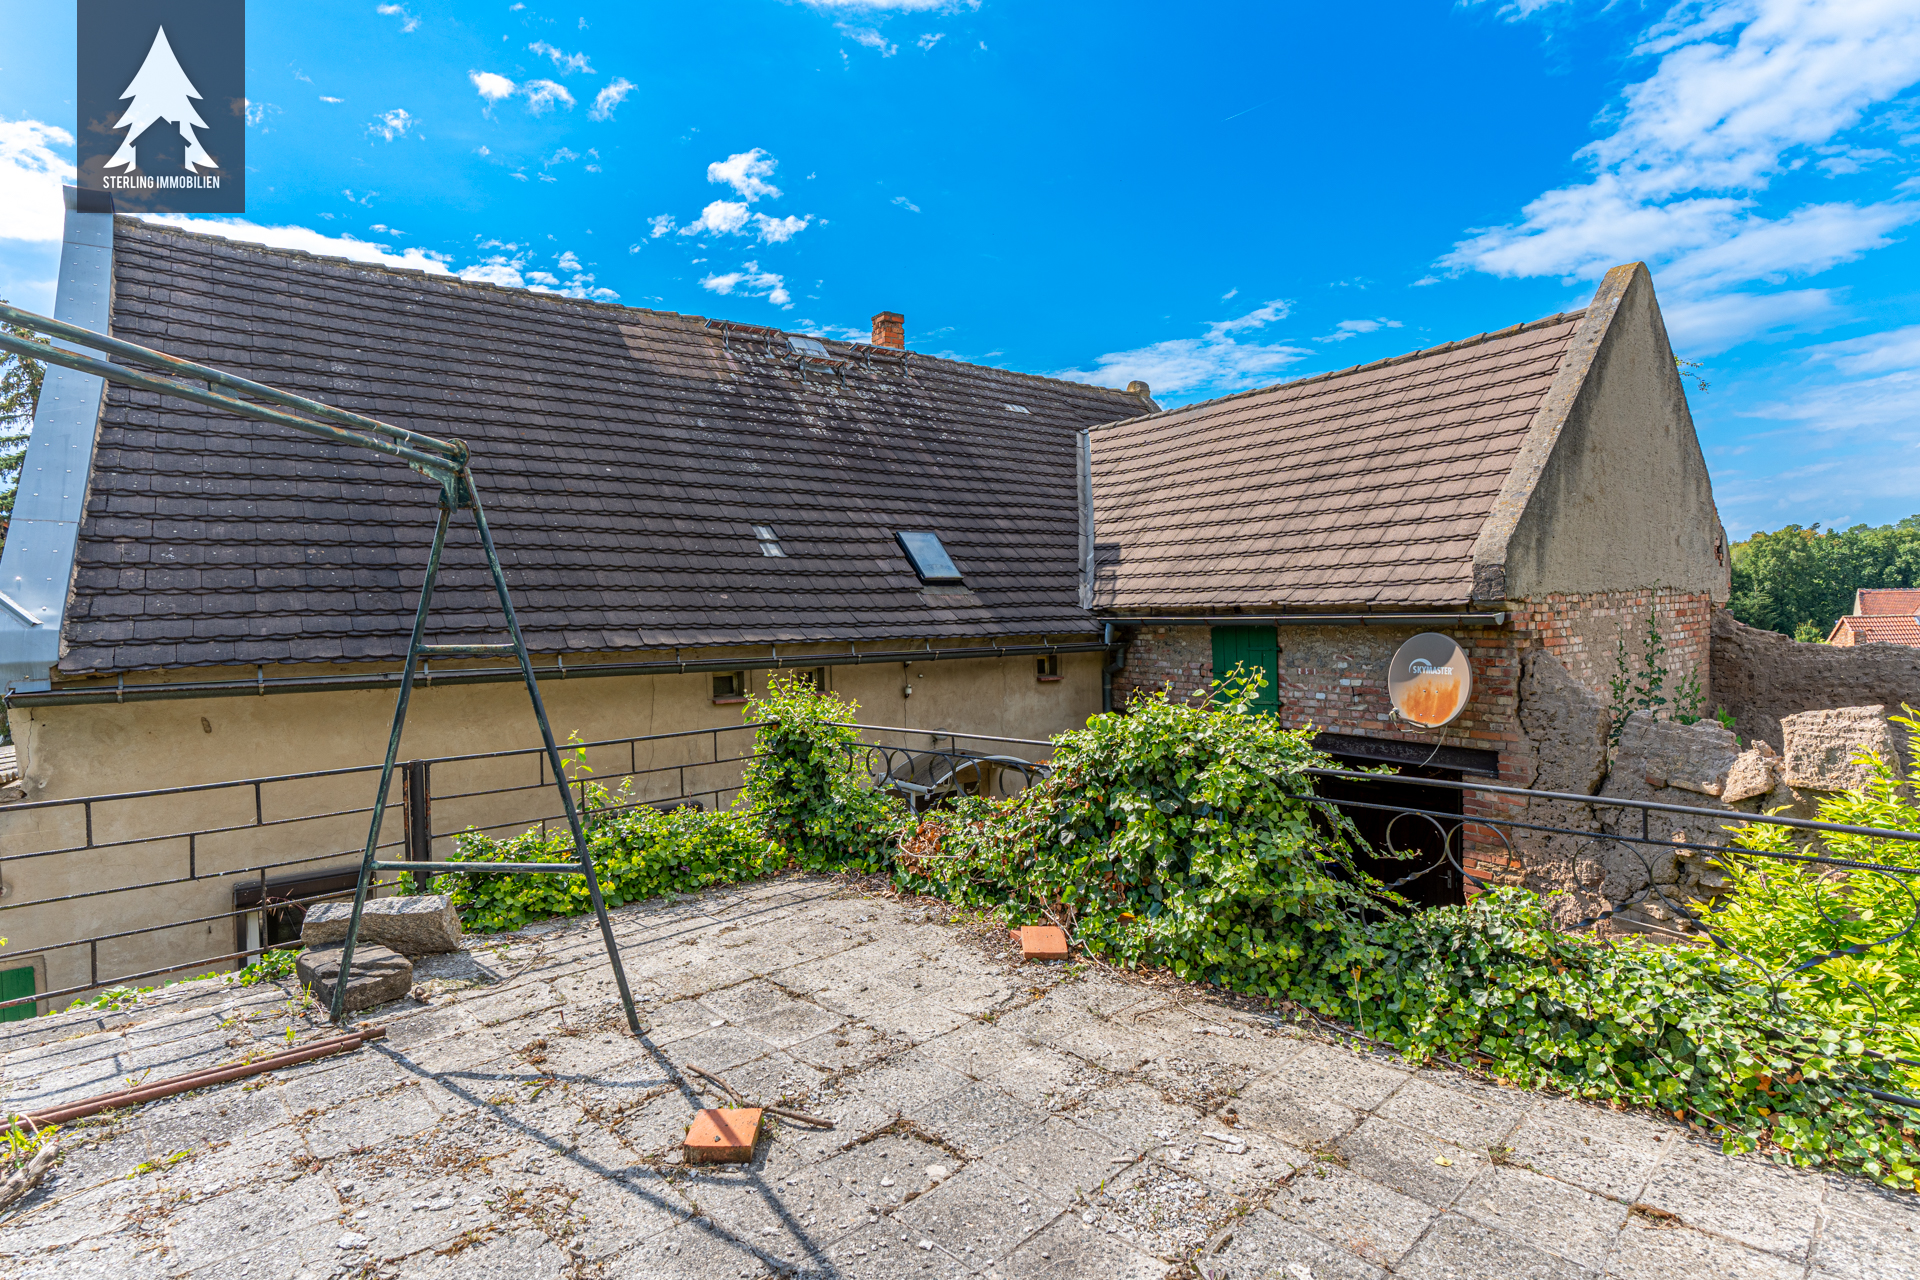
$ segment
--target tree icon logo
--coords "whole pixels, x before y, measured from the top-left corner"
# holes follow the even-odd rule
[[[133,100],[114,128],[130,130],[104,168],[111,169],[137,165],[135,141],[161,119],[174,122],[185,145],[184,165],[191,171],[219,168],[217,162],[208,154],[194,130],[208,127],[191,102],[203,97],[184,72],[169,43],[164,27],[160,27],[138,72],[118,98]]]
[[[250,108],[246,84],[246,0],[72,0],[77,13],[75,120],[77,186],[91,208],[130,213],[245,213],[248,130],[259,118]]]

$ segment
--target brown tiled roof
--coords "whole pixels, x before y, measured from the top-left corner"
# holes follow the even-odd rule
[[[1123,611],[1295,608],[1439,607],[1464,604],[1473,596],[1472,549],[1584,312],[1576,311],[1377,363],[1120,422],[1093,432],[1098,564],[1095,609]]]
[[[1912,615],[1893,615],[1877,613],[1868,615],[1849,615],[1840,618],[1829,638],[1829,643],[1845,646],[1881,642],[1920,648],[1920,621]]]
[[[115,335],[472,446],[477,479],[531,647],[548,652],[713,644],[1086,633],[1096,625],[1080,605],[1075,430],[1135,413],[1142,402],[1126,393],[943,360],[826,343],[850,369],[801,377],[790,354],[755,337],[724,338],[699,318],[612,306],[220,240],[123,218],[115,221]],[[61,670],[76,673],[217,664],[393,660],[403,653],[434,516],[435,487],[383,458],[114,385],[107,394],[77,557]],[[454,644],[502,638],[469,523],[457,522],[435,609],[433,639]],[[925,593],[893,537],[897,528],[938,532],[971,590]],[[752,525],[773,525],[787,558],[762,556]]]
[[[1904,588],[1882,588],[1878,589],[1859,589],[1856,594],[1856,616],[1904,615],[1910,618],[1920,611],[1920,589]]]

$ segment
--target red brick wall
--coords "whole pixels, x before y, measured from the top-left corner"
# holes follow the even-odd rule
[[[1696,674],[1702,690],[1704,712],[1710,712],[1710,658],[1712,603],[1708,594],[1661,589],[1550,596],[1520,604],[1513,615],[1513,628],[1530,635],[1529,647],[1540,646],[1555,654],[1574,677],[1605,698],[1610,698],[1609,682],[1617,672],[1617,642],[1624,637],[1632,670],[1638,672],[1645,649],[1648,610],[1652,608],[1667,651],[1662,662],[1669,672],[1667,690],[1670,698],[1686,674]]]
[[[1615,669],[1617,640],[1625,637],[1633,670],[1639,670],[1648,608],[1652,606],[1665,644],[1670,698],[1685,673],[1696,673],[1707,695],[1712,603],[1706,594],[1647,590],[1550,597],[1517,605],[1505,627],[1446,628],[1468,654],[1475,689],[1466,713],[1438,733],[1410,726],[1393,717],[1385,676],[1391,654],[1417,627],[1278,627],[1281,718],[1285,725],[1498,752],[1500,785],[1525,788],[1535,775],[1534,753],[1518,721],[1518,690],[1525,654],[1537,647],[1555,653],[1573,675],[1605,698]],[[1210,630],[1204,627],[1147,627],[1134,634],[1125,669],[1114,678],[1114,705],[1122,710],[1130,696],[1170,685],[1184,699],[1213,679]],[[1520,867],[1497,832],[1469,823],[1463,860],[1470,873],[1492,881],[1518,881]],[[1525,811],[1525,801],[1470,791],[1463,800],[1466,817],[1519,819]]]

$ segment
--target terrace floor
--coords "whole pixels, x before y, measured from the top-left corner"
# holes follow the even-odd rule
[[[624,956],[651,1029],[640,1044],[624,1028],[595,929],[580,920],[470,941],[470,950],[420,965],[418,999],[375,1011],[389,1035],[357,1052],[74,1125],[56,1174],[0,1227],[0,1272],[11,1277],[688,1277],[1212,1277],[1332,1280],[1367,1277],[1887,1278],[1920,1275],[1920,1204],[1855,1181],[1729,1158],[1658,1122],[1353,1051],[1188,988],[1069,965],[1020,966],[998,938],[828,878],[786,877],[615,912]],[[17,1111],[232,1060],[249,1047],[325,1035],[323,1018],[286,989],[186,983],[120,1014],[72,1013],[3,1027],[0,1080]],[[757,1101],[784,1100],[837,1122],[830,1132],[779,1122],[750,1166],[685,1168],[676,1145],[695,1107],[720,1104],[678,1082],[687,1062],[718,1072]]]

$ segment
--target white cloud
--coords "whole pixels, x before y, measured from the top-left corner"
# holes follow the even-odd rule
[[[1920,325],[1911,325],[1881,333],[1810,347],[1803,353],[1811,363],[1830,364],[1843,374],[1875,374],[1891,371],[1920,369]]]
[[[1289,303],[1277,299],[1243,316],[1209,324],[1203,338],[1166,340],[1131,350],[1103,354],[1093,362],[1093,368],[1061,370],[1052,376],[1095,385],[1122,386],[1135,379],[1149,383],[1157,398],[1201,390],[1217,394],[1273,383],[1284,370],[1313,354],[1309,349],[1283,344],[1238,343],[1232,334],[1258,329],[1287,316]]]
[[[781,243],[789,240],[812,223],[812,215],[798,217],[792,216],[776,219],[757,213],[753,215],[759,239],[766,243]]]
[[[1208,330],[1208,339],[1218,341],[1234,333],[1254,330],[1289,317],[1291,304],[1288,300],[1278,299],[1269,301],[1258,308],[1237,318],[1210,323]]]
[[[589,115],[590,119],[601,121],[610,119],[615,109],[620,105],[636,86],[632,82],[617,76],[612,82],[597,93]]]
[[[1920,79],[1920,8],[1893,0],[1819,4],[1808,0],[1699,0],[1678,6],[1645,33],[1635,53],[1657,61],[1649,77],[1627,88],[1612,130],[1577,154],[1594,171],[1591,180],[1544,193],[1525,207],[1518,223],[1476,231],[1440,261],[1447,269],[1591,281],[1613,264],[1642,258],[1652,264],[1676,314],[1690,309],[1702,340],[1724,346],[1792,324],[1838,317],[1823,290],[1802,290],[1774,305],[1752,288],[1819,272],[1889,244],[1891,232],[1920,219],[1920,205],[1888,188],[1882,198],[1762,211],[1773,178],[1812,162],[1831,175],[1868,172],[1881,153],[1834,142],[1840,133],[1875,121],[1872,110]],[[1751,321],[1743,329],[1733,308],[1712,303],[1737,292]],[[1527,13],[1547,6],[1522,3]]]
[[[339,104],[345,100],[337,97],[322,95],[318,99],[324,103],[335,104]]]
[[[211,218],[174,214],[141,215],[145,220],[224,238],[382,266],[418,270],[433,274],[591,300],[612,301],[620,295],[597,284],[593,275],[584,272],[576,254],[568,250],[557,259],[558,270],[572,274],[564,280],[554,274],[527,270],[531,255],[523,245],[494,241],[481,243],[481,250],[496,250],[475,263],[455,270],[450,255],[414,247],[396,251],[391,246],[344,236],[330,236],[306,227],[262,225],[240,218]]]
[[[1825,289],[1803,289],[1769,293],[1729,292],[1698,298],[1683,298],[1663,304],[1663,314],[1674,348],[1690,357],[1714,354],[1745,341],[1769,335],[1822,329],[1842,319],[1844,314],[1833,291]]]
[[[402,33],[410,33],[418,29],[421,23],[419,18],[408,14],[402,5],[395,4],[379,4],[376,12],[384,16],[398,16],[404,19],[401,29]]]
[[[480,95],[491,105],[513,95],[517,87],[513,80],[496,73],[477,71],[469,71],[469,79]]]
[[[783,192],[765,179],[771,178],[778,162],[763,149],[755,148],[747,152],[731,155],[724,161],[710,162],[707,171],[708,182],[729,185],[749,203],[764,197],[779,198]]]
[[[944,37],[944,33],[925,33],[916,42],[918,47],[924,51],[931,51]]]
[[[650,238],[660,238],[670,234],[675,230],[676,222],[672,215],[664,213],[651,217],[648,221],[651,228]]]
[[[678,230],[682,236],[740,234],[750,230],[763,242],[776,243],[787,241],[811,224],[812,216],[775,218],[749,211],[745,202],[715,201],[705,207],[699,219]],[[670,215],[660,215],[653,220],[655,236],[664,235],[673,225]]]
[[[529,51],[549,58],[562,75],[575,73],[596,74],[590,65],[588,55],[583,52],[570,55],[566,54],[560,49],[543,41],[537,41],[528,46]]]
[[[700,281],[702,287],[721,295],[732,295],[738,293],[745,296],[764,297],[775,305],[784,308],[793,305],[782,276],[775,273],[761,271],[756,261],[744,262],[741,270],[724,274],[711,274]]]
[[[840,23],[838,28],[842,33],[859,45],[877,50],[883,58],[894,56],[898,51],[898,45],[888,42],[880,32],[871,28],[855,27]]]
[[[545,113],[556,102],[571,110],[576,104],[572,94],[563,86],[553,80],[538,79],[527,82],[521,87],[527,99],[527,107],[530,113],[537,115]]]
[[[1222,295],[1220,301],[1224,302],[1230,300],[1237,295],[1239,291],[1237,287],[1229,289],[1226,293]]]
[[[405,109],[398,108],[379,114],[368,127],[369,134],[378,134],[389,142],[408,133],[415,121]]]
[[[1403,328],[1402,322],[1381,317],[1380,318],[1347,320],[1338,322],[1333,333],[1314,339],[1322,343],[1341,342],[1363,334],[1373,333],[1384,328]]]
[[[359,240],[349,236],[329,236],[309,228],[289,225],[263,225],[240,218],[213,218],[176,214],[141,214],[144,220],[204,234],[364,263],[418,270],[440,275],[451,274],[446,256],[411,247],[397,252],[383,244]]]
[[[520,269],[504,256],[496,256],[483,264],[464,268],[459,274],[461,279],[494,284],[506,287],[521,288],[527,285]]]
[[[715,201],[705,207],[699,219],[680,229],[680,234],[684,236],[703,234],[729,234],[739,231],[748,220],[749,211],[745,202]]]
[[[903,195],[892,198],[891,203],[895,205],[906,209],[911,212],[918,213],[922,212],[921,208]]]
[[[61,185],[74,180],[74,167],[55,148],[71,148],[74,139],[65,129],[30,119],[11,121],[0,119],[0,194],[0,239],[58,243],[63,234],[64,212]]]

